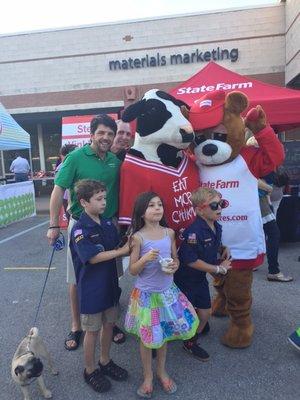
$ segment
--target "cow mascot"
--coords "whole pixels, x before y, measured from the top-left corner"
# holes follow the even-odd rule
[[[200,181],[202,186],[216,189],[221,193],[225,207],[220,222],[223,228],[223,243],[230,248],[233,260],[231,269],[225,276],[217,277],[214,283],[217,293],[213,303],[213,314],[217,316],[230,315],[230,324],[229,328],[221,340],[223,344],[233,348],[244,348],[251,344],[254,328],[250,315],[252,299],[251,289],[253,276],[252,269],[262,264],[265,251],[265,242],[259,204],[257,178],[267,175],[283,162],[284,156],[283,147],[267,122],[263,109],[259,106],[249,111],[244,122],[241,114],[248,106],[247,96],[239,92],[232,92],[226,95],[224,91],[215,91],[205,95],[194,103],[190,110],[189,119],[195,131],[197,147],[195,149],[195,154],[200,173]],[[245,126],[250,129],[258,142],[259,148],[245,146]]]
[[[163,199],[166,218],[169,227],[175,230],[177,237],[184,228],[192,222],[195,217],[195,213],[190,200],[191,192],[199,186],[199,174],[197,166],[184,152],[193,141],[194,137],[192,126],[184,115],[189,113],[183,102],[160,90],[152,89],[145,93],[142,99],[126,108],[122,116],[123,122],[137,121],[137,125],[134,144],[126,156],[121,168],[119,224],[130,224],[133,207],[137,195],[146,191],[154,191]]]

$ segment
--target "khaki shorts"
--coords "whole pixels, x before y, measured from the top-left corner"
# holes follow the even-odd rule
[[[83,331],[93,331],[91,332],[99,331],[104,323],[108,322],[114,324],[118,320],[119,312],[119,308],[116,306],[110,308],[99,313],[93,314],[80,314],[81,324]]]
[[[118,275],[118,279],[119,278],[124,275],[123,262],[123,261],[122,257],[119,257],[115,259],[116,261],[116,266]],[[116,217],[113,217],[112,220],[113,223],[117,229],[119,234],[120,228],[118,224],[118,221]]]
[[[74,267],[72,258],[71,251],[69,246],[70,242],[70,239],[71,231],[74,225],[77,221],[75,220],[71,217],[69,223],[67,232],[68,236],[67,245],[67,283],[76,285],[76,279]]]

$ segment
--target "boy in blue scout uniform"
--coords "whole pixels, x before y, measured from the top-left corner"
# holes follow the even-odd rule
[[[78,200],[84,209],[78,221],[72,229],[70,245],[76,277],[81,321],[82,327],[85,332],[84,343],[84,358],[85,364],[84,379],[96,392],[104,392],[110,389],[111,384],[106,376],[118,381],[127,380],[128,372],[115,364],[110,358],[110,349],[112,338],[113,327],[118,315],[118,305],[119,295],[118,278],[116,266],[116,258],[128,254],[129,250],[128,245],[116,249],[119,242],[119,236],[116,228],[111,221],[102,217],[106,204],[106,188],[100,181],[86,179],[78,182],[75,189]],[[100,332],[100,358],[97,369],[95,365],[95,355],[96,343]]]
[[[180,267],[175,276],[175,282],[195,308],[200,321],[197,334],[191,339],[184,342],[183,348],[188,352],[202,361],[207,361],[209,357],[208,353],[197,344],[198,337],[205,327],[211,313],[211,304],[208,281],[207,282],[206,273],[217,274],[226,274],[228,269],[230,269],[230,257],[229,250],[221,244],[222,227],[217,221],[221,214],[221,210],[225,203],[221,198],[220,193],[213,189],[205,188],[200,188],[192,193],[191,200],[197,216],[195,220],[183,233],[184,240],[180,247],[179,252]]]

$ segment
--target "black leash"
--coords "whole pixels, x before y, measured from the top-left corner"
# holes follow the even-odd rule
[[[37,309],[34,321],[32,326],[34,327],[36,323],[38,316],[41,304],[45,289],[49,274],[53,258],[55,251],[59,251],[63,249],[65,246],[65,241],[64,237],[62,233],[60,233],[59,237],[58,237],[53,245],[53,248],[48,267],[44,283],[42,291]]]
[[[45,289],[49,274],[53,259],[55,251],[59,251],[65,248],[65,239],[61,231],[59,236],[53,245],[53,249],[51,255],[47,271],[43,287],[39,302],[36,313],[33,325],[33,327],[35,326],[38,316],[41,304]],[[62,391],[67,399],[71,399],[70,398],[64,387],[62,383],[58,377],[58,382],[61,387]],[[31,339],[30,337],[27,347],[28,347],[28,351],[30,351],[29,347]]]

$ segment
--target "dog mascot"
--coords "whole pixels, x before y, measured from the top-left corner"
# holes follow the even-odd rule
[[[168,225],[179,235],[182,230],[194,220],[195,213],[190,200],[191,192],[199,186],[199,174],[197,166],[183,151],[194,141],[194,135],[192,126],[184,115],[188,113],[186,105],[165,92],[154,89],[145,93],[142,99],[127,108],[122,115],[122,120],[126,122],[137,120],[137,126],[134,144],[126,156],[121,168],[120,193],[120,205],[119,220],[120,224],[130,224],[134,202],[138,194],[147,191],[154,191],[163,199],[166,218]]]
[[[253,276],[252,269],[263,263],[265,248],[265,242],[259,204],[257,178],[267,175],[283,162],[284,156],[283,147],[267,122],[263,109],[259,106],[249,112],[244,122],[241,114],[248,106],[247,96],[239,92],[232,92],[226,95],[224,91],[217,91],[208,93],[194,103],[190,110],[189,119],[195,131],[197,146],[195,150],[196,161],[199,167],[201,186],[213,188],[219,191],[227,206],[222,213],[221,222],[223,229],[223,243],[230,248],[233,260],[231,269],[226,276],[217,277],[214,282],[217,292],[213,305],[213,314],[217,316],[230,315],[230,324],[229,328],[221,340],[223,344],[233,348],[244,348],[251,344],[254,328],[250,315],[252,299],[251,289]],[[250,129],[258,142],[259,148],[245,146],[245,125]]]

